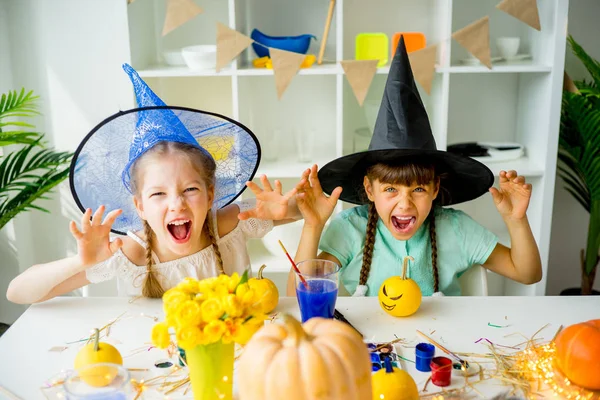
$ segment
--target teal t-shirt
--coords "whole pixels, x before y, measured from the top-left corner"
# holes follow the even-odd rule
[[[437,257],[439,288],[445,295],[456,296],[461,294],[458,278],[473,265],[484,264],[495,247],[498,241],[497,237],[462,211],[449,208],[436,207],[433,211],[436,219]],[[433,295],[433,274],[431,256],[431,245],[428,220],[423,224],[412,238],[406,241],[401,241],[394,238],[380,219],[377,225],[371,268],[367,282],[368,290],[366,296],[377,296],[379,288],[388,277],[401,275],[404,256],[413,256],[414,262],[410,262],[407,275],[418,284],[424,296]],[[363,257],[363,248],[366,236],[366,227],[368,219],[368,206],[364,205],[345,210],[336,216],[322,236],[319,247],[323,251],[335,256],[341,263],[341,281],[350,294],[354,293],[358,284]]]

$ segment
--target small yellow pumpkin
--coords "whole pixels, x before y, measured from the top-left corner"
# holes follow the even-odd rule
[[[411,256],[406,256],[403,261],[402,277],[396,276],[386,279],[379,290],[378,295],[380,305],[385,312],[396,317],[402,317],[414,314],[420,306],[422,299],[422,293],[417,283],[413,280],[406,277],[406,273],[409,260],[414,261]]]
[[[238,371],[240,400],[335,400],[339,399],[352,400],[370,399],[372,393],[371,384],[371,363],[367,347],[358,333],[344,322],[316,317],[303,324],[289,315],[283,315],[283,324],[275,323],[266,325],[256,333],[246,346],[239,362]]]
[[[279,298],[279,293],[277,287],[274,282],[266,278],[263,278],[262,272],[266,267],[266,265],[262,265],[259,270],[257,278],[251,278],[248,282],[249,287],[255,292],[259,303],[261,304],[263,312],[268,314],[274,310],[278,304]]]
[[[77,354],[74,361],[74,369],[79,370],[90,365],[102,363],[107,363],[123,365],[123,360],[119,351],[113,346],[107,343],[99,341],[99,330],[95,328],[94,337],[94,341],[84,346]],[[80,372],[81,379],[90,386],[99,387],[104,387],[111,383],[118,373],[117,369],[109,366],[100,366],[96,368],[88,368]]]
[[[372,375],[372,400],[419,400],[418,388],[413,378],[407,372],[394,367],[392,365],[389,357],[385,359],[385,369],[381,369]]]

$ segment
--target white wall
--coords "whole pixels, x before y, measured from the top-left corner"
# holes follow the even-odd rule
[[[8,86],[33,90],[41,96],[40,104],[43,117],[36,121],[37,129],[47,133],[47,138],[57,149],[73,151],[84,136],[98,123],[110,115],[133,106],[133,99],[128,78],[121,68],[122,63],[130,61],[126,0],[0,0],[0,88],[4,89]],[[51,215],[38,212],[23,214],[15,219],[15,238],[4,239],[9,233],[7,228],[0,233],[0,255],[3,261],[10,252],[3,247],[15,246],[20,269],[24,270],[34,263],[50,261],[74,253],[75,244],[68,230],[68,219],[80,217],[65,182],[52,200],[40,204],[51,211]],[[11,264],[12,268],[0,267],[0,299],[4,299],[6,285],[16,274],[15,264]],[[6,300],[0,300],[0,321],[11,321],[19,314],[5,310]],[[10,68],[5,67],[10,59]]]
[[[0,322],[11,323],[17,318],[24,309],[24,307],[9,303],[2,294],[5,293],[9,282],[19,271],[19,266],[16,250],[12,244],[14,243],[14,224],[10,223],[0,232],[0,275]],[[8,33],[8,17],[6,4],[6,0],[0,0],[0,95],[14,89],[11,64],[10,49],[10,45]],[[6,153],[7,149],[0,148],[0,152]]]
[[[580,250],[586,246],[587,231],[589,220],[589,215],[573,198],[569,193],[564,190],[564,185],[561,179],[557,178],[555,190],[547,288],[546,295],[556,295],[566,288],[581,286]],[[600,0],[570,0],[568,31],[582,47],[596,60],[600,60],[600,43],[598,39],[600,35],[600,25],[596,22],[600,14]],[[587,72],[579,60],[567,49],[565,71],[574,79],[581,79],[588,76]],[[600,291],[600,276],[597,276],[595,284],[595,288]]]

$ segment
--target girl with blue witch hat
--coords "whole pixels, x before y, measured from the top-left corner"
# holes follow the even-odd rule
[[[263,237],[273,226],[273,220],[288,221],[301,217],[294,203],[295,189],[283,195],[279,181],[274,191],[265,176],[261,177],[265,190],[249,182],[256,172],[260,157],[260,147],[254,134],[242,125],[224,116],[186,108],[166,106],[129,65],[123,65],[132,82],[139,108],[117,113],[96,126],[84,139],[76,151],[71,167],[70,182],[72,193],[83,214],[80,227],[71,221],[71,232],[77,241],[78,251],[76,256],[45,264],[33,266],[12,281],[6,294],[9,300],[19,303],[35,303],[66,293],[91,283],[117,278],[119,295],[159,297],[186,277],[204,278],[223,274],[242,273],[251,266],[245,243],[248,238]],[[257,195],[256,202],[233,202],[248,184]],[[111,232],[127,236],[110,241],[109,236]],[[104,219],[104,210],[111,210]]]
[[[500,172],[498,188],[493,188],[494,176],[486,166],[472,159],[437,150],[426,112],[414,81],[403,39],[401,39],[391,65],[383,98],[368,151],[348,155],[330,162],[319,171],[313,166],[309,178],[298,185],[297,201],[305,222],[296,260],[315,258],[320,248],[319,258],[331,260],[341,265],[341,284],[355,296],[376,296],[385,279],[400,274],[402,260],[408,255],[414,259],[408,274],[419,285],[423,295],[461,295],[458,277],[470,267],[477,264],[515,281],[527,284],[538,282],[542,275],[540,255],[526,216],[532,188],[516,171]],[[499,244],[497,237],[461,211],[443,207],[475,199],[489,191],[511,237],[511,249]],[[359,206],[344,211],[334,218],[321,238],[321,233],[339,198]],[[288,295],[294,295],[294,274],[291,270],[288,282]]]

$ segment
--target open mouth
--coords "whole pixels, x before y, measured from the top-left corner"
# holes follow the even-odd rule
[[[392,224],[397,231],[401,233],[405,233],[410,231],[412,229],[416,222],[416,217],[400,217],[392,216]]]
[[[381,304],[384,308],[385,310],[389,311],[393,310],[396,306],[395,304],[390,306],[391,305],[388,305],[383,302]]]
[[[184,243],[190,238],[191,230],[191,220],[176,220],[171,222],[167,225],[167,229],[176,243]]]

